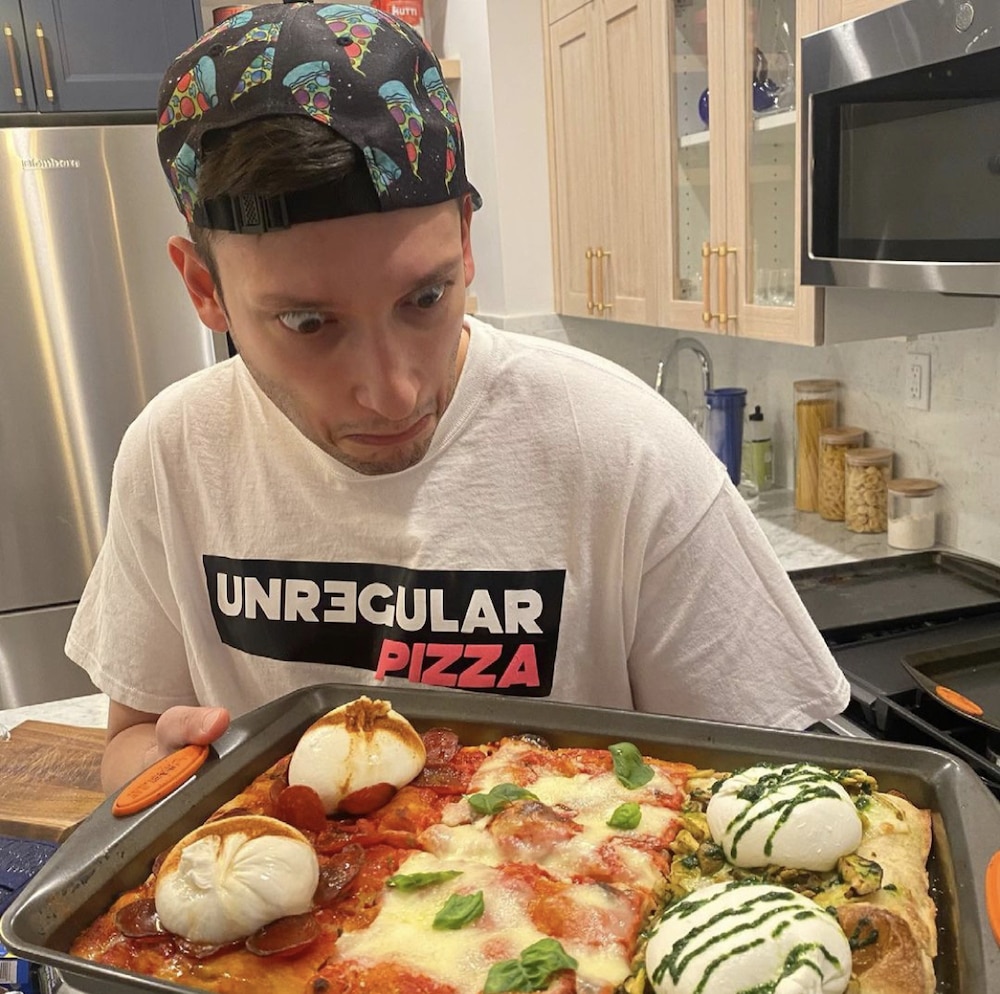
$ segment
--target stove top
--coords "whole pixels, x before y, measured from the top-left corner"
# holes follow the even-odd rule
[[[877,738],[943,749],[967,761],[996,796],[1000,799],[1000,733],[942,704],[936,697],[920,686],[901,661],[936,649],[959,654],[967,644],[1000,638],[1000,567],[956,554],[936,551],[792,572],[792,581],[851,685],[853,698],[844,716]],[[1000,682],[1000,665],[994,663],[996,678]]]

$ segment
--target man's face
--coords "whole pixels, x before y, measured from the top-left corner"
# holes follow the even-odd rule
[[[261,389],[306,437],[343,464],[368,475],[398,472],[420,461],[453,394],[468,343],[463,321],[466,289],[474,273],[469,237],[470,208],[447,204],[303,224],[261,236],[227,234],[215,240],[215,256],[225,304],[216,292],[213,299],[242,357]]]

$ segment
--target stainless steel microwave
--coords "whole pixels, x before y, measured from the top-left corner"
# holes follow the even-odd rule
[[[1000,296],[1000,2],[996,0],[907,0],[885,9],[803,37],[801,52],[803,177],[801,279],[805,284]]]

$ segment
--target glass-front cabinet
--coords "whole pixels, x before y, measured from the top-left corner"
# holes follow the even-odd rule
[[[671,327],[814,345],[821,337],[817,291],[799,286],[798,271],[800,165],[798,147],[797,82],[798,40],[802,34],[816,29],[817,3],[806,0],[667,0],[666,11],[667,80],[669,117],[667,144],[671,222],[667,242],[667,285],[661,295],[661,322]]]

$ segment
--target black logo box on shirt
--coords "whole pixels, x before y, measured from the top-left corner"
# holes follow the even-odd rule
[[[207,591],[216,627],[223,643],[250,654],[286,661],[338,665],[375,673],[376,680],[395,675],[419,683],[540,698],[551,694],[566,570],[491,571],[483,570],[420,570],[388,565],[231,558],[203,555]]]

